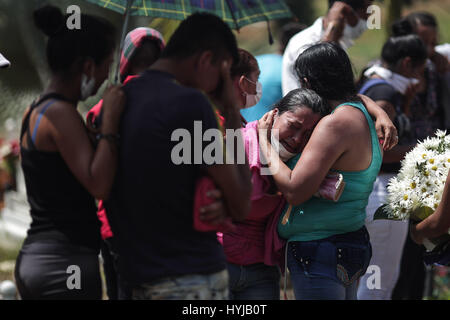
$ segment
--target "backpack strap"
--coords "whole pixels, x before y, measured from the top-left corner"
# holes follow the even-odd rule
[[[371,88],[378,85],[383,84],[388,84],[388,82],[386,80],[382,79],[371,79],[367,81],[366,81],[359,91],[360,94],[364,94]]]

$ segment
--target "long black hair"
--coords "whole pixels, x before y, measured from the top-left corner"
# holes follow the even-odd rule
[[[357,94],[351,62],[346,52],[336,43],[324,42],[312,46],[306,50],[297,58],[294,69],[297,76],[302,86],[313,90],[325,100],[348,101],[361,101]]]
[[[70,29],[66,26],[66,22],[69,17],[62,14],[61,10],[53,6],[48,5],[34,11],[33,17],[35,24],[48,38],[46,53],[49,66],[53,73],[68,76],[73,72],[74,63],[82,63],[88,58],[92,58],[97,65],[104,61],[113,51],[115,47],[115,27],[109,22],[101,18],[83,14],[80,16],[81,24],[80,29]]]
[[[422,64],[426,61],[427,57],[427,51],[425,46],[422,40],[418,36],[413,34],[402,36],[389,38],[383,47],[382,52],[382,58],[383,62],[387,64],[392,71],[398,63],[398,62],[407,57],[410,57],[414,67]]]

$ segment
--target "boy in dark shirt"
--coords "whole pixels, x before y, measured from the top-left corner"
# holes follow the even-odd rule
[[[121,126],[121,146],[118,173],[110,198],[106,203],[107,215],[116,239],[115,250],[118,254],[118,272],[132,288],[133,299],[219,299],[227,297],[228,278],[223,250],[214,232],[204,233],[193,230],[193,200],[196,180],[205,172],[210,176],[221,191],[225,210],[232,218],[239,220],[244,219],[250,208],[251,181],[248,164],[207,164],[203,159],[204,144],[203,133],[209,129],[218,129],[215,108],[204,93],[218,101],[226,121],[226,128],[240,129],[240,118],[230,77],[230,67],[237,59],[237,47],[235,38],[228,26],[219,18],[210,14],[196,13],[183,21],[172,37],[159,60],[140,77],[128,82],[124,88],[127,98],[127,104]],[[180,131],[190,144],[183,152],[182,158],[188,160],[181,163],[174,157],[174,149],[180,142]]]

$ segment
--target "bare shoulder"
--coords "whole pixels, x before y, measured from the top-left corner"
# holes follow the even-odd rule
[[[350,106],[342,106],[333,113],[322,118],[314,131],[321,135],[323,134],[327,135],[328,139],[332,137],[336,139],[341,140],[344,138],[353,137],[356,135],[361,133],[361,129],[367,126],[367,122],[363,113],[358,109],[354,107]]]
[[[336,110],[332,115],[330,115],[333,119],[337,126],[345,126],[347,130],[349,126],[353,127],[359,123],[367,122],[366,118],[363,112],[359,109],[350,105],[343,105]]]
[[[75,121],[79,121],[83,119],[80,114],[74,105],[64,101],[56,101],[45,113],[48,120],[53,123],[59,123],[59,124]]]
[[[60,136],[60,134],[64,132],[72,134],[79,132],[84,129],[85,123],[81,115],[78,111],[74,105],[67,102],[61,101],[57,101],[45,112],[45,116],[42,123],[52,132],[52,137]]]

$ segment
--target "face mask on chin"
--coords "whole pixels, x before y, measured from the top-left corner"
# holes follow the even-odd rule
[[[83,101],[85,100],[93,94],[95,87],[95,80],[92,76],[92,78],[88,80],[88,77],[84,74],[82,75],[81,84],[81,100]]]
[[[86,74],[82,74],[81,79],[81,85],[80,89],[81,93],[81,98],[79,98],[83,101],[87,99],[89,97],[94,94],[95,86],[95,79],[93,76],[89,79],[87,75]]]
[[[244,108],[249,108],[258,104],[261,99],[262,95],[262,86],[260,82],[258,80],[256,83],[246,78],[248,81],[256,85],[256,94],[246,94],[246,102]]]
[[[342,47],[346,50],[353,46],[355,40],[362,36],[363,33],[368,29],[367,24],[367,20],[359,19],[357,24],[353,27],[347,24],[345,26],[342,38],[340,39],[340,43]]]
[[[287,150],[274,135],[272,129],[271,134],[271,143],[272,147],[276,153],[278,153],[279,156],[282,161],[285,162],[289,161],[289,160],[297,155],[297,154],[292,153]]]

